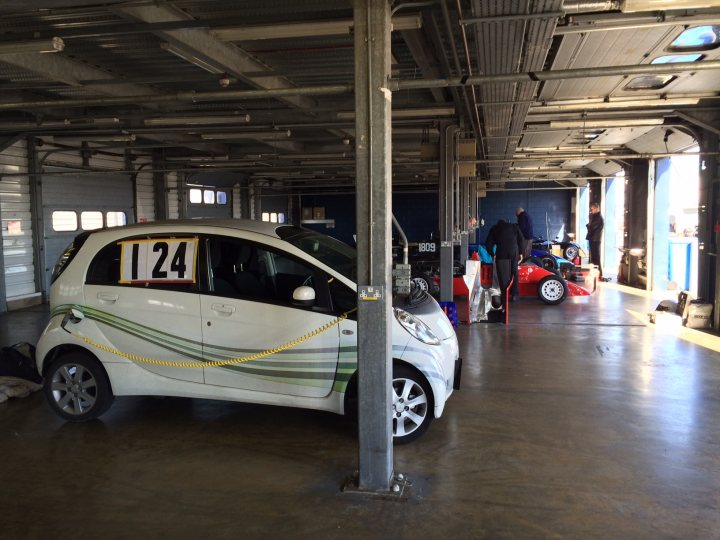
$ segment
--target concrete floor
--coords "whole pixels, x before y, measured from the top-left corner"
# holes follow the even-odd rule
[[[0,405],[0,537],[16,539],[113,538],[374,538],[605,539],[720,539],[720,358],[717,337],[645,326],[643,317],[658,301],[610,283],[589,298],[568,299],[562,306],[547,307],[532,299],[517,304],[511,325],[477,324],[457,329],[465,363],[462,389],[449,400],[445,414],[419,442],[394,449],[395,470],[407,474],[413,483],[407,501],[393,501],[340,493],[340,485],[357,464],[357,440],[354,424],[328,413],[189,399],[141,397],[118,398],[102,420],[84,424],[64,423],[49,410],[40,393]],[[0,316],[1,344],[36,340],[48,315],[45,307]],[[700,336],[714,349],[691,342]]]

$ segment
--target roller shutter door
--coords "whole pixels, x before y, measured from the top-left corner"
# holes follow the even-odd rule
[[[30,182],[28,176],[4,176],[0,182],[0,215],[2,219],[2,232],[6,298],[8,302],[37,295],[36,286],[31,211]],[[27,173],[27,147],[25,141],[20,141],[0,152],[0,172],[10,174]]]

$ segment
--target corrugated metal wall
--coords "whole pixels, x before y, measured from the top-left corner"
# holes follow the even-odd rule
[[[12,176],[3,178],[0,182],[0,215],[2,219],[2,230],[6,299],[10,300],[36,293],[36,289],[31,211],[30,182],[28,176]],[[27,146],[25,141],[19,141],[0,153],[0,173],[13,174],[28,173]]]

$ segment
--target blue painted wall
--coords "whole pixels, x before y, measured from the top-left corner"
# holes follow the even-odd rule
[[[410,242],[425,240],[429,239],[431,234],[438,230],[438,202],[437,195],[432,193],[422,194],[394,194],[392,203],[394,215],[402,227]],[[353,236],[356,231],[356,201],[354,193],[346,195],[322,195],[312,196],[306,195],[302,197],[302,207],[325,207],[325,219],[335,219],[335,228],[328,229],[323,225],[309,226],[314,229],[339,239],[354,246]],[[393,228],[393,238],[399,238],[397,231]]]
[[[547,191],[503,192],[489,192],[486,197],[480,200],[480,214],[485,223],[478,231],[478,239],[480,243],[484,243],[490,228],[502,218],[512,223],[516,223],[515,210],[519,206],[525,209],[533,219],[535,235],[554,239],[561,231],[565,234],[572,231],[573,225],[571,221],[571,200],[574,190],[549,190]]]

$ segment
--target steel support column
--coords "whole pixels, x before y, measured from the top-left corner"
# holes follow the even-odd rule
[[[453,271],[452,265],[453,261],[453,228],[454,218],[453,189],[455,173],[455,141],[458,127],[453,125],[443,125],[440,130],[440,147],[439,210],[440,254],[440,301],[453,301],[452,283]]]
[[[168,192],[167,177],[164,171],[164,159],[158,151],[153,153],[152,175],[153,181],[154,211],[156,220],[165,220],[169,218],[168,205]]]
[[[460,202],[461,204],[459,213],[460,244],[459,262],[464,263],[468,255],[468,251],[469,235],[468,231],[469,227],[468,222],[471,214],[469,206],[469,181],[466,177],[459,180],[460,190]]]
[[[357,200],[358,300],[359,475],[358,488],[363,491],[376,492],[389,491],[393,468],[392,430],[390,421],[392,364],[391,321],[392,314],[391,253],[391,210],[392,188],[391,165],[391,94],[387,86],[390,74],[390,7],[387,0],[354,0],[354,16]]]
[[[714,329],[720,328],[720,289],[717,285],[720,281],[720,266],[718,262],[718,240],[720,236],[718,229],[720,221],[720,164],[717,156],[709,156],[700,159],[698,214],[698,296],[714,303]],[[720,144],[720,138],[717,133],[703,130],[700,142],[700,151],[717,151]]]

